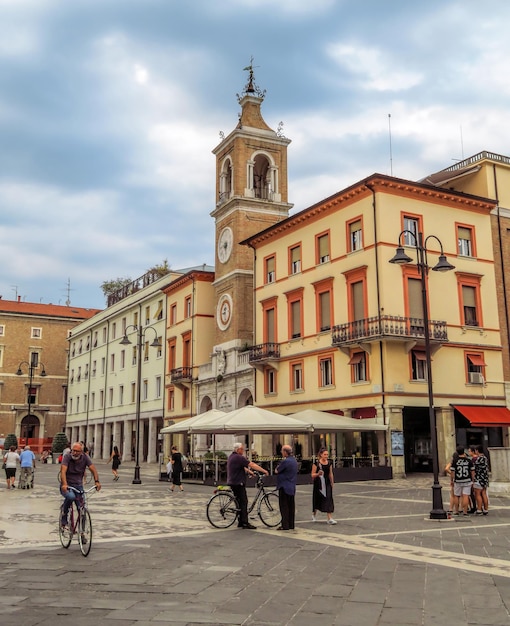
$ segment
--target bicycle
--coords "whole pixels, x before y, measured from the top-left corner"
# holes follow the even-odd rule
[[[218,528],[228,528],[234,524],[238,518],[240,513],[240,507],[230,487],[226,486],[218,486],[213,495],[209,500],[206,507],[206,512],[207,518],[213,527]],[[264,485],[263,476],[260,472],[253,472],[258,479],[256,485],[258,489],[248,509],[248,515],[257,507],[257,513],[262,522],[268,527],[272,528],[278,526],[281,522],[281,517],[279,507],[279,499],[277,490],[267,491]]]
[[[87,505],[87,493],[97,489],[95,485],[82,493],[78,490],[70,486],[68,488],[76,493],[76,499],[69,509],[68,516],[68,525],[62,526],[61,521],[64,516],[64,501],[61,505],[59,512],[59,518],[58,522],[60,542],[65,549],[70,546],[73,536],[77,533],[81,554],[86,557],[89,553],[92,545],[92,523],[90,514]]]

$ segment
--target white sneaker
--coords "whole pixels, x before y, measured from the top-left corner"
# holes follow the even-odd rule
[[[317,522],[317,519],[315,515],[312,515],[312,522]]]
[[[332,519],[330,519],[326,522],[331,525],[336,525],[337,523],[337,521],[331,518]]]

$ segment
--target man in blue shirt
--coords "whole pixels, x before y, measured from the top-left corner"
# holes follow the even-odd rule
[[[33,473],[35,466],[35,456],[28,445],[23,448],[25,449],[20,454],[21,479],[20,484],[23,489],[28,489],[33,487]]]
[[[290,445],[281,446],[283,459],[278,466],[276,470],[277,478],[277,487],[279,491],[279,503],[282,520],[278,530],[293,530],[295,526],[295,497],[298,468],[298,464],[294,456]]]

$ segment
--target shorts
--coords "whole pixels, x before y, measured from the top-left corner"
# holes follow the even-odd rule
[[[480,484],[479,482],[475,481],[473,484],[473,488],[479,490],[487,489],[485,488],[488,486]]]
[[[5,472],[6,476],[7,479],[12,478],[14,478],[16,474],[16,468],[5,468]]]
[[[467,496],[471,495],[472,484],[471,482],[469,483],[454,483],[454,496],[459,497],[463,495],[467,495]]]

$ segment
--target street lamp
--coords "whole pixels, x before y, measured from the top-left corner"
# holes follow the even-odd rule
[[[36,354],[32,354],[30,362],[26,361],[20,362],[16,375],[19,376],[23,375],[22,366],[27,365],[28,366],[29,380],[27,401],[28,405],[28,410],[26,432],[26,442],[28,445],[28,437],[30,422],[31,411],[33,395],[32,388],[34,372],[38,367],[42,367],[40,375],[41,377],[45,377],[46,373],[44,365],[39,361]]]
[[[442,490],[439,480],[439,466],[437,432],[432,380],[429,317],[427,293],[427,282],[426,278],[429,270],[443,272],[453,270],[454,266],[447,261],[441,241],[434,235],[429,235],[424,240],[422,232],[415,233],[409,230],[403,230],[399,236],[396,254],[389,262],[400,265],[404,265],[413,261],[405,252],[401,242],[403,234],[409,234],[416,244],[417,256],[417,266],[419,271],[421,282],[425,348],[428,390],[429,419],[430,423],[432,458],[434,482],[432,488],[432,509],[430,513],[430,519],[446,519],[447,515],[443,507]],[[440,245],[440,255],[437,263],[434,267],[429,268],[427,256],[427,242],[432,238]]]
[[[150,345],[152,347],[161,348],[161,343],[158,337],[156,329],[150,326],[145,327],[134,325],[130,325],[125,328],[123,339],[119,342],[122,345],[129,345],[132,343],[128,338],[127,333],[130,328],[137,332],[137,383],[136,406],[136,411],[135,415],[136,421],[135,463],[135,469],[132,484],[141,484],[139,457],[140,431],[141,386],[141,378],[142,348],[147,330],[151,330],[155,333],[155,337],[153,341]]]

